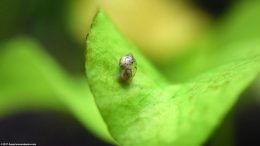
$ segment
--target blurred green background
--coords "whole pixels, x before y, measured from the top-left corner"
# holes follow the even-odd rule
[[[72,145],[113,145],[100,139],[91,133],[89,129],[82,125],[82,122],[62,104],[58,101],[53,101],[55,94],[44,92],[50,89],[43,84],[48,78],[34,82],[42,86],[42,88],[35,85],[35,89],[28,86],[29,90],[35,90],[35,94],[31,94],[32,97],[23,97],[22,92],[17,92],[17,98],[4,99],[12,95],[15,90],[11,89],[6,89],[10,80],[5,80],[4,71],[5,60],[8,66],[8,59],[4,59],[3,55],[15,46],[15,40],[19,40],[18,49],[30,39],[37,43],[37,47],[45,53],[50,55],[45,57],[53,58],[65,71],[68,78],[81,80],[85,75],[84,63],[85,59],[85,40],[92,21],[96,13],[99,8],[106,10],[119,29],[133,42],[139,47],[144,55],[155,64],[156,67],[164,71],[167,77],[167,66],[177,64],[184,58],[197,51],[191,46],[208,37],[213,33],[218,35],[218,30],[222,30],[222,24],[231,25],[229,20],[234,15],[234,23],[239,21],[244,9],[260,9],[259,2],[257,7],[253,1],[231,0],[187,0],[183,1],[173,0],[164,0],[160,1],[152,0],[128,0],[124,1],[116,0],[109,1],[97,0],[40,0],[36,1],[30,0],[0,0],[0,47],[0,60],[3,65],[0,69],[0,99],[1,112],[0,123],[0,142],[33,142],[39,145],[53,145],[57,146]],[[260,141],[258,138],[260,135],[260,106],[259,95],[260,81],[259,77],[242,95],[236,105],[223,122],[210,138],[205,145],[260,145]],[[248,32],[249,35],[241,36],[249,39],[253,36],[259,39],[260,35],[259,25],[248,24],[242,19],[245,30],[232,30],[237,31]],[[194,65],[194,72],[181,75],[169,80],[177,82],[184,81],[200,72],[202,67],[207,65],[205,62],[198,65]],[[19,64],[20,60],[14,56],[15,59],[9,61],[15,63],[21,71],[13,71],[15,77],[15,72],[20,73],[27,69],[30,70],[29,64],[32,60],[28,59],[28,64]],[[260,25],[259,20],[260,13],[256,10],[253,16],[247,16],[251,19],[255,18],[255,23]],[[29,102],[33,98],[39,98],[37,105],[33,106],[35,101],[30,104],[21,104],[24,102]],[[22,85],[15,85],[14,88],[24,88],[28,82],[22,82]],[[32,72],[26,76],[33,78],[40,72]],[[19,79],[13,78],[12,83],[19,83]],[[39,92],[43,97],[33,97]],[[230,38],[223,41],[230,41],[237,38]],[[42,109],[37,106],[47,104]],[[61,89],[62,95],[67,93]],[[239,41],[240,37],[239,35],[236,41]],[[234,14],[240,12],[238,16]],[[37,55],[33,59],[38,59]],[[48,100],[44,99],[48,95]],[[4,92],[9,90],[8,94]],[[185,64],[181,68],[185,68]],[[34,63],[40,65],[41,63]]]

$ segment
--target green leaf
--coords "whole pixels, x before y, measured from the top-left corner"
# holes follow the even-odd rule
[[[231,8],[225,14],[215,25],[216,25],[206,36],[197,42],[188,49],[193,51],[191,51],[178,58],[174,58],[169,62],[158,67],[165,77],[171,81],[176,82],[180,82],[187,81],[193,77],[203,72],[207,71],[207,69],[214,67],[212,62],[219,62],[218,58],[214,57],[222,50],[224,55],[228,45],[233,44],[238,44],[246,45],[248,41],[256,41],[260,39],[260,29],[258,29],[260,23],[260,19],[257,18],[260,14],[260,1],[239,1]],[[233,54],[232,52],[227,54],[228,56]],[[243,49],[244,51],[248,51],[248,49]],[[217,59],[216,61],[213,59]]]
[[[3,116],[24,110],[38,110],[43,109],[61,110],[65,112],[69,112],[80,120],[84,126],[85,126],[98,136],[108,141],[113,141],[95,104],[92,94],[91,94],[85,78],[81,77],[71,77],[65,73],[65,72],[47,53],[43,51],[42,47],[33,40],[26,37],[19,37],[1,46],[0,57],[0,115]]]
[[[259,40],[252,40],[239,43],[233,43],[226,45],[222,45],[223,49],[215,54],[210,62],[211,66],[205,71],[185,82],[178,84],[170,83],[139,53],[138,49],[127,40],[116,28],[103,11],[100,11],[95,19],[91,30],[87,39],[87,57],[86,64],[88,81],[98,107],[106,123],[111,134],[119,145],[128,146],[156,146],[160,145],[167,146],[178,145],[176,146],[197,145],[202,144],[221,121],[227,112],[232,106],[239,95],[256,76],[259,72],[260,68],[260,47]],[[123,84],[118,81],[118,77],[120,73],[119,58],[128,53],[132,53],[137,61],[137,72],[131,83]]]

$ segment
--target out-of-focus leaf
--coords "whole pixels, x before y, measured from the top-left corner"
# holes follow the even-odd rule
[[[13,112],[17,112],[26,109],[33,109],[31,110],[42,108],[48,109],[52,108],[65,110],[66,112],[70,112],[74,115],[81,121],[83,125],[102,138],[112,142],[111,138],[97,108],[94,102],[93,97],[89,90],[86,80],[82,77],[78,79],[69,77],[51,58],[39,45],[29,38],[22,37],[22,38],[15,39],[9,42],[5,45],[1,46],[0,57],[0,114],[5,115]]]
[[[210,68],[184,83],[178,84],[174,84],[167,82],[164,78],[138,51],[138,50],[121,35],[104,12],[100,12],[97,16],[93,24],[87,40],[87,57],[86,64],[88,80],[92,92],[94,96],[99,109],[106,123],[111,134],[120,145],[127,146],[156,146],[161,145],[166,146],[179,145],[177,146],[195,145],[199,145],[203,143],[213,130],[217,126],[236,100],[238,96],[256,76],[260,69],[260,48],[257,41],[249,41],[241,43],[235,43],[224,46],[223,51],[216,52],[212,59]],[[137,72],[131,83],[123,84],[118,81],[119,72],[120,68],[118,63],[121,56],[131,52],[137,60]]]
[[[224,55],[226,50],[233,47],[228,47],[226,46],[235,45],[253,45],[260,46],[260,28],[259,30],[260,23],[260,19],[257,17],[260,16],[260,1],[240,1],[232,8],[230,10],[216,25],[213,30],[206,35],[203,39],[197,42],[191,47],[193,51],[186,54],[186,55],[179,58],[174,58],[172,61],[161,66],[159,68],[167,78],[171,81],[175,82],[186,81],[206,70],[213,67],[214,63],[212,62],[219,62],[221,59],[214,57],[222,51]],[[253,48],[244,46],[246,47],[243,50],[250,52]],[[232,51],[237,52],[233,49],[225,54],[233,56]],[[254,44],[250,43],[254,41]]]

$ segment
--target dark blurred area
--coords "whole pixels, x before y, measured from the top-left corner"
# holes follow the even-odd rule
[[[82,75],[84,74],[84,46],[85,42],[76,41],[67,29],[65,17],[67,8],[70,3],[70,0],[0,0],[0,42],[4,42],[13,37],[19,35],[28,35],[36,38],[59,63],[71,74]],[[0,142],[30,142],[35,143],[40,146],[81,146],[85,145],[94,146],[109,146],[109,144],[100,140],[89,132],[72,116],[64,113],[50,111],[30,112],[19,113],[2,118],[0,118]],[[234,108],[229,115],[231,115],[234,123],[233,127],[234,129],[232,144],[239,146],[256,145],[260,145],[259,133],[260,129],[260,105],[253,100],[250,104],[242,105],[238,104],[234,107],[243,107],[241,108]],[[204,10],[216,19],[221,18],[237,0],[194,0],[191,2]],[[219,127],[205,145],[210,146],[218,145],[217,143],[219,135],[221,135],[223,129],[225,129],[225,125],[229,119],[228,117]],[[250,99],[256,98],[257,94],[250,94],[257,90],[249,87],[242,96],[240,100],[250,97]]]
[[[229,8],[235,3],[239,1],[240,0],[192,0],[193,3],[206,11],[212,15],[213,17],[218,18],[222,16],[227,11],[228,11]]]
[[[104,145],[108,146],[110,145],[98,139],[87,131],[85,127],[81,126],[80,123],[73,118],[69,115],[64,113],[49,111],[45,111],[33,112],[30,111],[22,113],[16,114],[0,120],[0,139],[1,143],[34,143],[38,146],[80,146]]]

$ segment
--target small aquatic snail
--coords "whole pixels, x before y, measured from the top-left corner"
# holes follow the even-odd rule
[[[137,68],[136,60],[135,59],[131,53],[130,53],[128,54],[127,54],[121,57],[119,62],[120,70],[121,68],[120,73],[119,80],[123,82],[126,82],[131,81],[134,76],[136,72]]]

